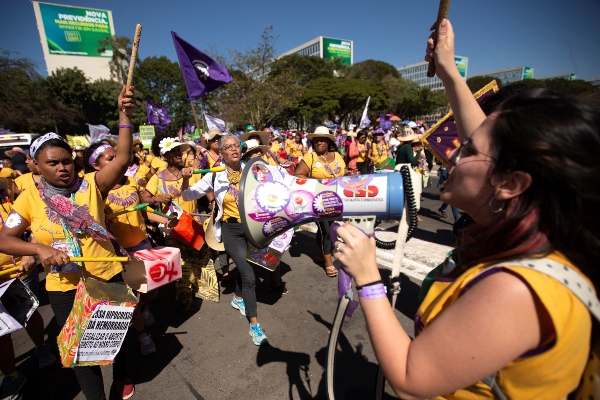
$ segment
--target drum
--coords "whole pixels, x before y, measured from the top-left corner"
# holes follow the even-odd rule
[[[144,293],[178,280],[182,277],[181,259],[181,253],[178,248],[170,247],[155,247],[155,248],[140,250],[130,254],[132,259],[123,271],[122,274],[124,281],[134,290]]]
[[[173,237],[173,238],[188,244],[197,250],[201,249],[205,242],[205,234],[203,226],[188,214],[187,212],[183,211],[178,220],[178,224],[169,232],[169,236]]]

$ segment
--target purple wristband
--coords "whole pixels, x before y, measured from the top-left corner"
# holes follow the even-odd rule
[[[374,299],[378,298],[387,297],[387,288],[384,284],[380,283],[375,285],[365,286],[358,290],[358,295],[366,300]]]
[[[121,128],[131,128],[134,126],[131,124],[118,124],[118,127]]]

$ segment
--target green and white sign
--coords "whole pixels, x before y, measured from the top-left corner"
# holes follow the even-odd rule
[[[467,76],[468,58],[466,57],[455,56],[455,63],[460,74],[463,79],[466,79]]]
[[[86,56],[93,57],[113,57],[113,47],[107,46],[104,52],[100,54],[98,42],[114,34],[111,30],[110,25],[111,13],[107,10],[73,7],[44,3],[39,3],[43,26],[48,46],[49,54],[54,55]]]
[[[524,67],[523,75],[523,79],[533,79],[534,73],[534,68],[528,67]]]
[[[322,41],[323,51],[323,58],[327,59],[340,58],[344,64],[348,65],[352,65],[352,41],[346,40],[327,38],[323,37]]]

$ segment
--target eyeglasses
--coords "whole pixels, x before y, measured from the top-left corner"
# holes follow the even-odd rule
[[[481,154],[494,160],[492,156],[481,152],[468,145],[470,142],[470,138],[464,138],[461,142],[460,146],[456,150],[455,154],[451,160],[455,166],[463,156],[467,157],[478,154]]]
[[[223,149],[227,151],[233,149],[241,149],[241,145],[238,143],[234,143],[236,144],[229,144],[224,146]]]

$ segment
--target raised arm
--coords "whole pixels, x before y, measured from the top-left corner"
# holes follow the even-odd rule
[[[454,114],[459,137],[461,139],[469,136],[483,121],[486,117],[473,96],[468,86],[461,76],[456,66],[454,58],[454,34],[452,26],[449,20],[444,19],[438,29],[438,41],[435,45],[434,51],[434,40],[431,36],[427,42],[427,47],[425,61],[430,61],[435,58],[436,68],[436,74],[443,82],[449,102]]]
[[[134,89],[132,85],[128,91],[124,85],[118,99],[119,117],[119,132],[116,158],[96,173],[96,181],[98,188],[105,197],[111,189],[115,186],[124,175],[127,169],[132,152],[132,129],[131,118],[135,109]]]

